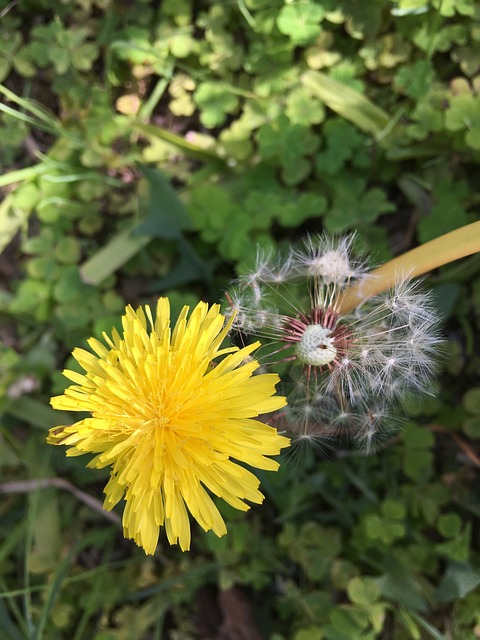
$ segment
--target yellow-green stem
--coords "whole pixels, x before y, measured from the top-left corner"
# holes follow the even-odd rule
[[[414,278],[453,261],[480,251],[480,221],[465,226],[446,234],[391,260],[371,272],[372,277],[358,285],[354,285],[347,290],[339,302],[339,313],[344,314],[351,310],[361,302],[392,287],[406,276]]]

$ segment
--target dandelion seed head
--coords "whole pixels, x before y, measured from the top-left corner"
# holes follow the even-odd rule
[[[262,285],[266,290],[259,305],[254,299],[247,313],[257,330],[252,333],[264,341],[262,352],[270,357],[269,366],[278,365],[299,373],[284,380],[283,385],[290,405],[285,414],[288,432],[306,439],[328,439],[343,433],[370,452],[386,433],[399,426],[393,417],[406,393],[423,394],[430,388],[441,340],[438,334],[438,323],[430,294],[422,290],[418,282],[411,282],[407,273],[391,290],[367,299],[359,298],[359,304],[350,312],[340,315],[338,302],[353,280],[361,293],[363,283],[371,279],[364,256],[354,255],[352,248],[354,235],[336,240],[324,235],[314,235],[291,247],[286,254],[269,254],[269,269],[256,265],[257,276],[263,270]]]

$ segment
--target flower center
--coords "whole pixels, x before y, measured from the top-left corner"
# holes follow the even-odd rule
[[[331,337],[332,331],[318,324],[313,324],[306,327],[299,342],[296,345],[295,353],[298,358],[303,364],[318,366],[326,365],[334,360],[337,354],[337,350],[334,344],[335,337]]]
[[[167,416],[163,415],[159,415],[157,418],[156,423],[157,427],[162,428],[168,427],[167,426],[170,421],[170,420]]]

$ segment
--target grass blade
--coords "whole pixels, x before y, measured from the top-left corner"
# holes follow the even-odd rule
[[[80,274],[82,279],[85,283],[97,286],[118,269],[150,242],[152,237],[144,235],[133,235],[137,227],[133,227],[116,235],[100,250],[80,266]]]
[[[375,105],[361,93],[355,90],[323,73],[316,71],[306,71],[302,77],[302,82],[314,95],[331,109],[363,130],[377,137],[388,127],[391,119],[387,113]]]
[[[46,431],[51,427],[72,422],[71,416],[65,412],[54,411],[50,406],[34,398],[23,395],[21,397],[11,400],[5,410],[6,413],[16,418],[29,425],[40,429]]]

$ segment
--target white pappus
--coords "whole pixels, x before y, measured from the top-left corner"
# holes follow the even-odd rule
[[[235,313],[233,328],[243,334],[260,338],[262,342],[261,362],[268,368],[277,368],[281,373],[288,405],[275,420],[276,428],[283,428],[298,441],[315,444],[332,441],[344,435],[371,452],[379,441],[395,432],[398,427],[401,401],[409,393],[429,393],[442,341],[439,336],[437,315],[433,306],[431,294],[406,276],[390,290],[359,302],[355,310],[341,314],[341,296],[351,284],[360,285],[371,277],[364,257],[354,257],[352,249],[353,235],[336,240],[324,235],[314,235],[282,254],[258,251],[254,270],[238,278],[228,296],[229,306],[228,313]]]

